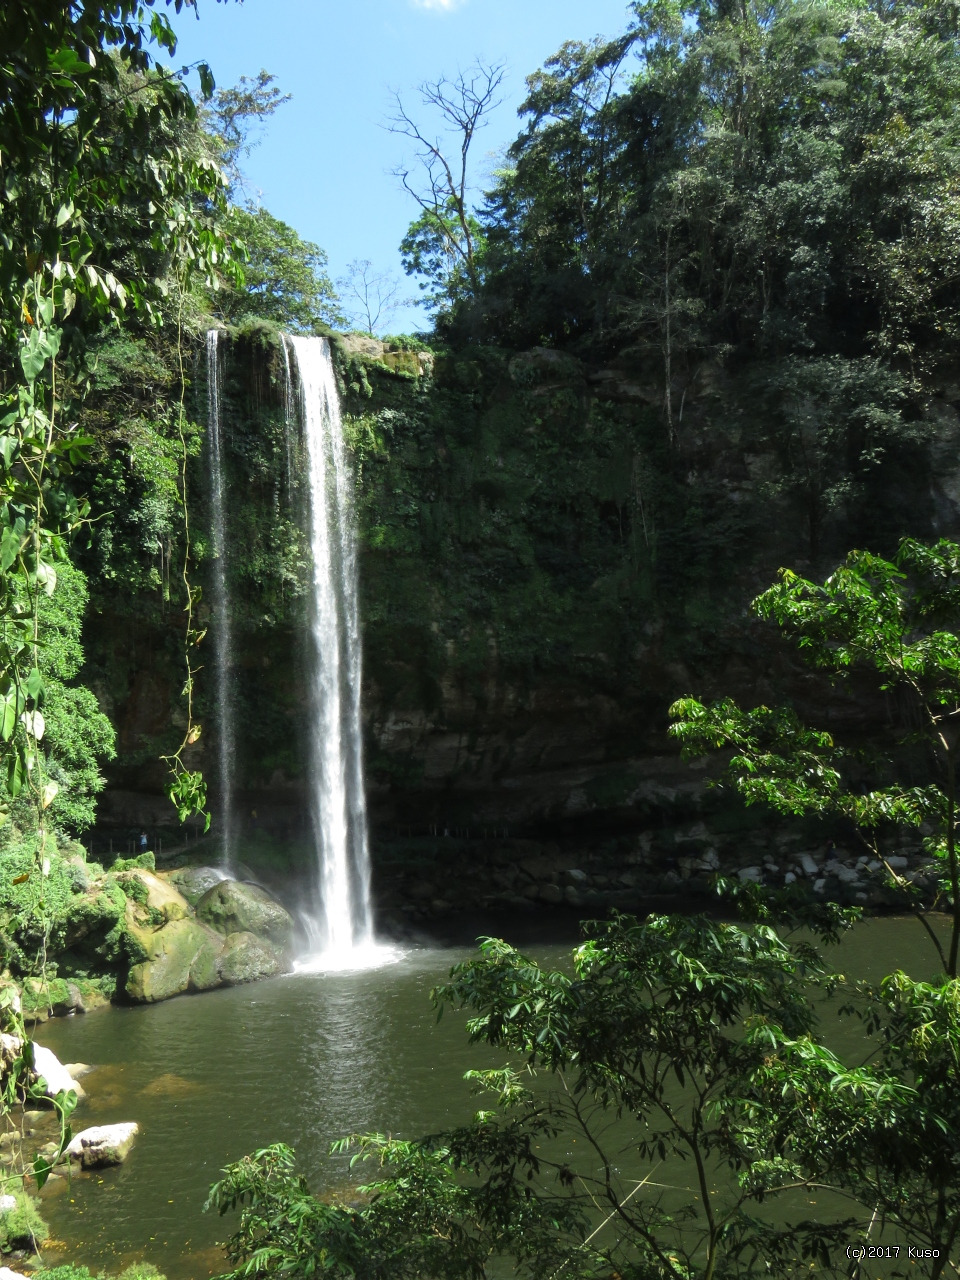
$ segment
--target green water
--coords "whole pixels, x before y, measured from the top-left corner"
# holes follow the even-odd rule
[[[56,1238],[69,1244],[44,1251],[49,1262],[71,1259],[114,1272],[138,1257],[153,1261],[173,1280],[202,1279],[224,1267],[216,1242],[230,1232],[230,1221],[200,1211],[208,1189],[224,1164],[268,1142],[283,1141],[296,1148],[302,1168],[316,1185],[351,1184],[346,1159],[328,1156],[331,1141],[350,1132],[378,1131],[413,1137],[466,1119],[478,1104],[461,1078],[465,1070],[500,1060],[466,1043],[462,1019],[447,1016],[438,1024],[427,994],[468,951],[441,949],[408,952],[397,964],[361,974],[295,975],[249,986],[176,999],[156,1006],[113,1010],[47,1023],[37,1036],[66,1062],[84,1061],[97,1067],[84,1081],[89,1096],[75,1116],[74,1127],[136,1119],[142,1131],[126,1164],[98,1175],[81,1175],[45,1194],[44,1213]],[[850,975],[875,979],[899,965],[919,977],[933,973],[932,953],[914,920],[867,921],[846,940],[834,961]],[[571,947],[538,946],[530,948],[543,963],[559,963]],[[851,1022],[834,1047],[858,1034]]]

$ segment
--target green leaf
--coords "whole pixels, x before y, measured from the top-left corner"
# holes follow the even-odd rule
[[[0,737],[4,741],[9,741],[15,729],[17,721],[17,708],[15,694],[12,701],[9,696],[0,705]]]

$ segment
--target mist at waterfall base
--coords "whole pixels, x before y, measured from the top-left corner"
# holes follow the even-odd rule
[[[316,859],[302,887],[298,911],[307,947],[294,966],[299,973],[362,970],[393,962],[401,953],[378,942],[374,936],[370,890],[370,865],[364,787],[361,712],[362,661],[357,576],[357,546],[352,477],[344,436],[336,379],[329,343],[321,337],[282,335],[288,500],[293,503],[295,456],[301,456],[306,501],[301,504],[310,555],[307,588],[306,651],[299,666],[307,672],[304,693],[308,717],[307,789]],[[213,552],[212,599],[219,742],[220,806],[224,871],[236,874],[232,813],[235,805],[235,739],[231,669],[235,661],[230,620],[221,447],[217,342],[215,335],[208,338],[208,361],[211,518]]]

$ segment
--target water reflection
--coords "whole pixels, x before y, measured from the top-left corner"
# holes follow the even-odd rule
[[[138,1254],[157,1264],[173,1280],[210,1274],[195,1251],[206,1251],[230,1230],[230,1223],[200,1212],[210,1184],[225,1164],[258,1147],[280,1140],[296,1148],[300,1167],[316,1185],[341,1184],[349,1178],[349,1157],[330,1160],[330,1143],[352,1132],[387,1131],[410,1137],[466,1119],[476,1105],[461,1076],[468,1067],[482,1064],[482,1053],[467,1044],[460,1019],[448,1018],[438,1025],[427,993],[466,952],[412,952],[382,970],[316,975],[302,973],[250,986],[176,999],[151,1008],[122,1009],[46,1024],[39,1037],[64,1060],[98,1064],[87,1080],[89,1098],[75,1120],[84,1125],[136,1118],[143,1131],[127,1163],[99,1180],[75,1178],[68,1194],[51,1198],[44,1210],[56,1237],[72,1242],[68,1257],[116,1272],[118,1258]]]
[[[465,1069],[497,1064],[506,1056],[467,1043],[462,1017],[446,1017],[438,1024],[427,994],[468,951],[413,951],[385,968],[352,973],[298,974],[245,987],[180,998],[149,1008],[119,1009],[47,1024],[38,1035],[64,1061],[87,1061],[99,1068],[84,1081],[89,1093],[74,1126],[136,1119],[143,1131],[126,1165],[95,1178],[76,1178],[68,1192],[52,1193],[44,1209],[56,1237],[72,1242],[68,1256],[115,1275],[123,1258],[146,1257],[175,1280],[198,1280],[223,1266],[212,1245],[231,1230],[231,1222],[200,1213],[208,1189],[226,1163],[275,1140],[296,1147],[302,1169],[317,1187],[364,1180],[363,1170],[349,1173],[347,1158],[329,1159],[330,1142],[352,1132],[380,1131],[410,1138],[466,1121],[478,1103],[461,1077]],[[866,922],[827,956],[839,969],[876,980],[895,962],[921,977],[935,973],[934,955],[915,920]],[[863,1032],[856,1020],[824,1018],[831,1045],[843,1054],[856,1053]],[[627,1178],[644,1176],[631,1155],[632,1136],[613,1127],[608,1137]],[[541,963],[554,966],[569,960],[570,947],[535,948]],[[655,1180],[681,1183],[660,1169]]]

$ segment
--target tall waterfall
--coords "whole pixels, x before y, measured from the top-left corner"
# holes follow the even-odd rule
[[[227,870],[234,867],[234,804],[235,742],[232,681],[233,657],[232,625],[227,577],[227,547],[222,459],[222,436],[220,400],[219,332],[213,328],[207,332],[208,446],[211,501],[213,656],[217,709],[219,792],[220,798],[220,824],[223,845],[222,862]]]
[[[310,721],[310,804],[318,858],[315,908],[310,912],[311,944],[327,967],[352,967],[373,943],[361,731],[361,653],[357,591],[357,555],[351,477],[343,435],[339,401],[328,341],[314,337],[294,336],[286,338],[298,374],[302,431],[306,457],[311,567],[308,620],[310,641],[307,699]]]

